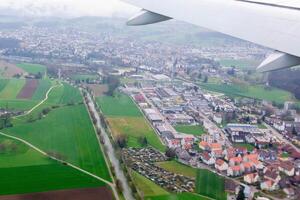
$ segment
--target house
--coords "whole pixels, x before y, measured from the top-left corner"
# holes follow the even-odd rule
[[[202,161],[206,164],[208,165],[212,165],[215,164],[215,160],[208,152],[204,152],[201,156]]]
[[[191,157],[187,151],[180,148],[176,148],[175,153],[178,158],[179,159],[183,161],[188,161],[192,158]]]
[[[276,161],[277,159],[277,153],[275,151],[265,150],[259,150],[258,152],[258,156],[259,160],[264,161]]]
[[[203,150],[208,151],[210,147],[208,142],[202,141],[199,143],[199,148]]]
[[[217,159],[217,160],[215,164],[215,168],[219,171],[227,171],[228,167],[228,165],[225,161],[221,159]]]
[[[264,167],[263,163],[257,160],[252,160],[254,161],[251,161],[255,166],[256,169],[261,169],[259,170],[264,169]]]
[[[211,151],[223,150],[222,149],[222,145],[218,143],[211,143],[209,146]]]
[[[222,158],[223,156],[223,151],[221,150],[213,150],[211,153],[213,157],[218,158]]]
[[[285,194],[286,192],[287,197],[289,198],[294,196],[295,194],[295,190],[292,188],[284,188],[283,190]]]
[[[242,158],[241,156],[237,156],[239,157],[234,157],[229,160],[229,165],[232,166],[241,164],[243,159]]]
[[[244,181],[249,184],[253,184],[258,182],[259,181],[259,177],[258,173],[251,173],[244,176]]]
[[[292,163],[288,161],[286,162],[281,162],[279,166],[279,170],[284,173],[288,176],[294,176],[295,172],[295,167],[294,169],[293,163]]]
[[[243,159],[244,162],[249,162],[254,160],[258,160],[258,154],[254,153],[255,154],[249,154],[244,156]]]
[[[265,181],[261,182],[260,187],[262,190],[273,191],[277,189],[278,187],[278,185],[274,182],[270,180],[263,180]]]
[[[225,160],[229,161],[230,159],[236,156],[236,153],[234,148],[228,148],[224,150],[223,153],[225,155],[224,159],[225,157]]]
[[[264,174],[264,178],[265,180],[269,180],[277,184],[281,179],[281,178],[278,171],[273,171],[267,170]]]
[[[238,166],[232,166],[228,167],[227,174],[229,176],[239,176],[243,174],[243,168],[242,170],[241,166],[237,165]]]
[[[256,167],[255,167],[254,163],[250,162],[243,162],[241,165],[241,166],[243,169],[245,173],[250,173],[254,171],[255,171]]]

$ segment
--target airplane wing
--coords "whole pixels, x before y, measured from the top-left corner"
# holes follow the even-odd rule
[[[172,18],[210,29],[261,45],[275,50],[275,53],[271,55],[258,67],[258,70],[263,72],[285,68],[300,65],[300,0],[122,0],[143,9],[140,13],[135,16],[128,21],[128,25],[144,25],[168,20]]]

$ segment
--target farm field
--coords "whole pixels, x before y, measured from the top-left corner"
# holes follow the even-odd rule
[[[152,196],[169,195],[169,192],[168,192],[159,186],[155,184],[155,183],[148,179],[138,173],[134,171],[132,171],[131,174],[133,181],[135,184],[138,190],[143,193],[144,197],[148,198],[146,197]]]
[[[39,73],[44,74],[46,72],[47,68],[46,66],[38,64],[24,63],[20,63],[22,64],[17,64],[17,68],[18,67],[22,69],[28,73],[31,74],[37,74]]]
[[[207,170],[205,170],[199,169],[197,173],[196,184],[196,192],[201,195],[207,196],[208,197],[213,198],[217,200],[225,200],[227,199],[227,195],[226,195],[224,186],[225,182],[224,178],[217,175]]]
[[[101,85],[97,84],[86,84],[87,87],[93,92],[96,97],[101,97],[99,96],[105,95],[105,94],[108,90],[108,86],[104,84]]]
[[[139,138],[146,137],[148,144],[157,149],[161,151],[165,150],[164,146],[159,139],[152,127],[148,124],[146,120],[136,105],[131,99],[131,98],[124,94],[116,93],[115,97],[106,96],[102,96],[97,99],[97,102],[105,116],[107,120],[112,131],[113,136],[116,137],[120,135],[127,135],[127,145],[130,147],[142,147],[139,141]]]
[[[44,156],[21,142],[2,136],[0,136],[0,175],[1,179],[0,188],[0,195],[17,194],[55,190],[61,189],[76,188],[91,187],[104,186],[105,184],[78,171],[63,165]],[[3,199],[1,195],[0,199]]]
[[[102,153],[97,140],[93,127],[86,109],[84,105],[77,105],[73,106],[66,106],[54,109],[53,109],[44,117],[33,122],[15,120],[14,127],[2,130],[4,132],[19,137],[31,143],[45,151],[80,167],[105,179],[110,180],[110,176]]]
[[[145,200],[214,200],[206,197],[191,193],[180,193],[182,194],[178,194],[174,195],[176,194],[167,195],[157,196],[145,198]]]
[[[55,104],[62,105],[70,103],[77,103],[82,102],[82,97],[80,91],[77,89],[68,84],[65,83],[61,84],[63,85],[58,87],[50,93],[48,97],[48,101],[47,102],[51,104]]]
[[[24,74],[24,70],[18,67],[14,64],[8,63],[4,61],[0,61],[0,77],[3,78],[11,78],[15,76],[15,75],[19,75]]]
[[[62,165],[52,161],[52,164],[18,167],[0,168],[1,183],[0,184],[0,195],[17,194],[22,194],[27,193],[47,191],[64,189],[94,187],[105,186],[104,183],[67,166]]]
[[[175,127],[176,131],[183,133],[189,134],[197,136],[199,136],[205,133],[204,127],[203,127],[199,125],[178,125],[176,126]]]
[[[204,89],[216,92],[223,93],[226,95],[234,97],[245,97],[263,100],[265,100],[278,103],[284,103],[285,101],[289,101],[294,99],[293,95],[290,93],[286,91],[275,88],[267,89],[263,88],[265,87],[261,85],[250,86],[252,85],[246,86],[241,86],[234,84],[229,85],[218,83],[200,83],[200,86]]]
[[[0,196],[0,200],[18,200],[22,199],[39,200],[44,200],[48,199],[48,200],[52,199],[59,200],[65,200],[69,199],[76,200],[98,200],[100,196],[101,197],[106,200],[112,200],[114,199],[112,194],[110,190],[106,187],[95,187],[97,188],[92,188],[74,189],[64,190],[45,192],[28,194],[18,195],[10,195]]]
[[[146,121],[143,117],[108,117],[107,120],[112,131],[113,136],[116,137],[120,135],[126,135],[128,140],[127,145],[130,147],[142,147],[142,146],[139,142],[139,138],[142,137],[146,137],[148,142],[148,144],[161,151],[165,151],[165,148],[154,131],[153,129]]]
[[[116,93],[114,97],[106,96],[99,97],[97,101],[101,109],[105,116],[110,117],[120,117],[118,116],[125,117],[140,117],[143,115],[142,114],[135,104],[131,99],[131,98],[126,95],[118,93]]]
[[[195,169],[191,167],[184,165],[176,161],[165,161],[167,162],[163,162],[157,163],[158,166],[166,170],[177,174],[182,175],[189,177],[196,178],[197,174],[197,169]]]
[[[40,101],[45,98],[46,92],[50,89],[51,85],[51,84],[50,80],[38,80],[12,79],[0,79],[0,108],[7,108],[13,110],[28,110],[38,103]]]

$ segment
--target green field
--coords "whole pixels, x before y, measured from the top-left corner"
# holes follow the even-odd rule
[[[40,73],[44,75],[45,71],[46,73],[47,68],[46,66],[38,64],[22,63],[21,64],[17,64],[17,67],[21,68],[25,71],[30,74],[36,74]]]
[[[197,175],[197,169],[184,165],[176,161],[165,161],[167,162],[163,162],[157,163],[158,166],[166,170],[177,174],[182,175],[189,177],[195,178]]]
[[[132,171],[131,174],[132,179],[136,186],[139,191],[143,193],[144,197],[151,196],[155,196],[166,195],[170,194],[168,192],[150,180],[141,175],[134,171]]]
[[[71,76],[72,81],[73,80],[86,81],[87,79],[91,80],[95,80],[99,77],[98,76],[94,74],[95,75],[91,74],[78,74]]]
[[[52,161],[52,164],[20,167],[0,168],[0,175],[1,179],[0,188],[0,195],[15,194],[19,194],[37,192],[41,192],[54,190],[67,189],[80,188],[93,187],[104,186],[104,183],[82,173],[78,171],[67,166],[62,165]]]
[[[112,131],[114,138],[118,137],[120,135],[126,135],[127,137],[127,145],[130,147],[142,147],[142,145],[139,141],[140,136],[141,137],[146,137],[148,144],[157,149],[163,152],[165,148],[152,128],[143,117],[113,117],[107,119],[109,123],[109,125]]]
[[[225,181],[223,177],[219,176],[218,175],[207,170],[205,170],[199,169],[197,173],[196,184],[196,192],[201,195],[207,196],[208,197],[213,198],[217,200],[226,200],[227,198],[227,196],[225,192]]]
[[[25,193],[38,192],[61,189],[91,187],[102,186],[105,184],[71,168],[58,163],[44,156],[40,153],[21,142],[0,135],[0,175],[1,179],[0,188],[0,195],[11,194],[20,194]]]
[[[241,143],[239,144],[234,144],[234,147],[241,147],[248,148],[246,149],[250,152],[253,151],[255,147],[253,145],[245,143]]]
[[[200,86],[204,89],[221,93],[223,93],[226,95],[234,97],[245,97],[262,100],[265,100],[278,103],[283,103],[286,101],[290,101],[294,99],[293,95],[290,93],[286,91],[275,88],[266,89],[264,86],[260,85],[243,85],[233,84],[227,85],[229,84],[216,83],[212,83],[208,82],[210,83],[200,83]]]
[[[84,105],[77,105],[75,106],[67,106],[54,109],[45,117],[34,122],[21,121],[16,119],[14,123],[14,127],[3,130],[3,132],[8,133],[21,138],[30,142],[36,146],[49,153],[58,155],[59,157],[72,163],[90,172],[100,176],[110,181],[110,176],[102,153],[100,148],[91,122],[85,107]]]
[[[45,98],[47,92],[50,88],[52,84],[50,80],[39,80],[39,84],[36,90],[31,99],[34,100],[41,100]]]
[[[108,121],[113,135],[115,138],[120,135],[124,135],[128,136],[128,140],[127,145],[130,147],[142,147],[138,140],[142,137],[147,137],[148,144],[161,151],[164,151],[165,149],[164,145],[161,142],[153,129],[148,123],[138,108],[136,104],[132,101],[130,97],[124,94],[116,93],[115,97],[106,96],[102,96],[97,99],[97,102]]]
[[[176,131],[183,133],[189,134],[197,136],[199,136],[205,133],[204,127],[199,125],[179,125],[175,126]]]
[[[214,200],[206,197],[191,193],[182,193],[180,194],[174,195],[176,194],[167,195],[157,196],[145,198],[145,200]]]
[[[70,84],[63,83],[63,85],[56,88],[49,94],[47,102],[53,104],[57,104],[61,105],[71,103],[77,103],[82,102],[82,97],[79,90],[69,85]]]
[[[136,117],[141,117],[142,115],[141,113],[133,101],[126,95],[118,93],[113,97],[109,96],[103,96],[99,97],[97,101],[101,109],[104,114],[105,115],[109,117]]]
[[[4,88],[1,90],[0,95],[0,99],[16,99],[17,94],[18,95],[20,91],[23,87],[26,81],[24,80],[26,79],[10,79]]]
[[[226,67],[230,67],[234,66],[238,68],[254,68],[258,66],[259,65],[259,61],[252,60],[248,59],[242,59],[238,60],[230,59],[222,59],[224,60],[220,60],[219,62],[222,66]]]

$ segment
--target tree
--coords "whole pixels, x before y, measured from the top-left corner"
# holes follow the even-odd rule
[[[120,83],[120,81],[118,77],[117,76],[109,75],[107,78],[106,76],[105,83],[108,84],[108,91],[105,93],[109,96],[113,96],[115,90],[119,87]]]
[[[118,139],[116,140],[118,145],[121,149],[125,148],[127,145],[127,137],[124,135],[120,135],[116,138]]]
[[[237,198],[237,200],[245,200],[245,196],[244,191],[245,188],[242,186],[240,186],[240,188]]]
[[[203,83],[207,83],[208,81],[208,76],[205,76],[203,82]]]
[[[148,145],[148,142],[146,137],[145,136],[141,136],[140,138],[139,136],[139,143],[142,144],[140,145],[144,147]]]

